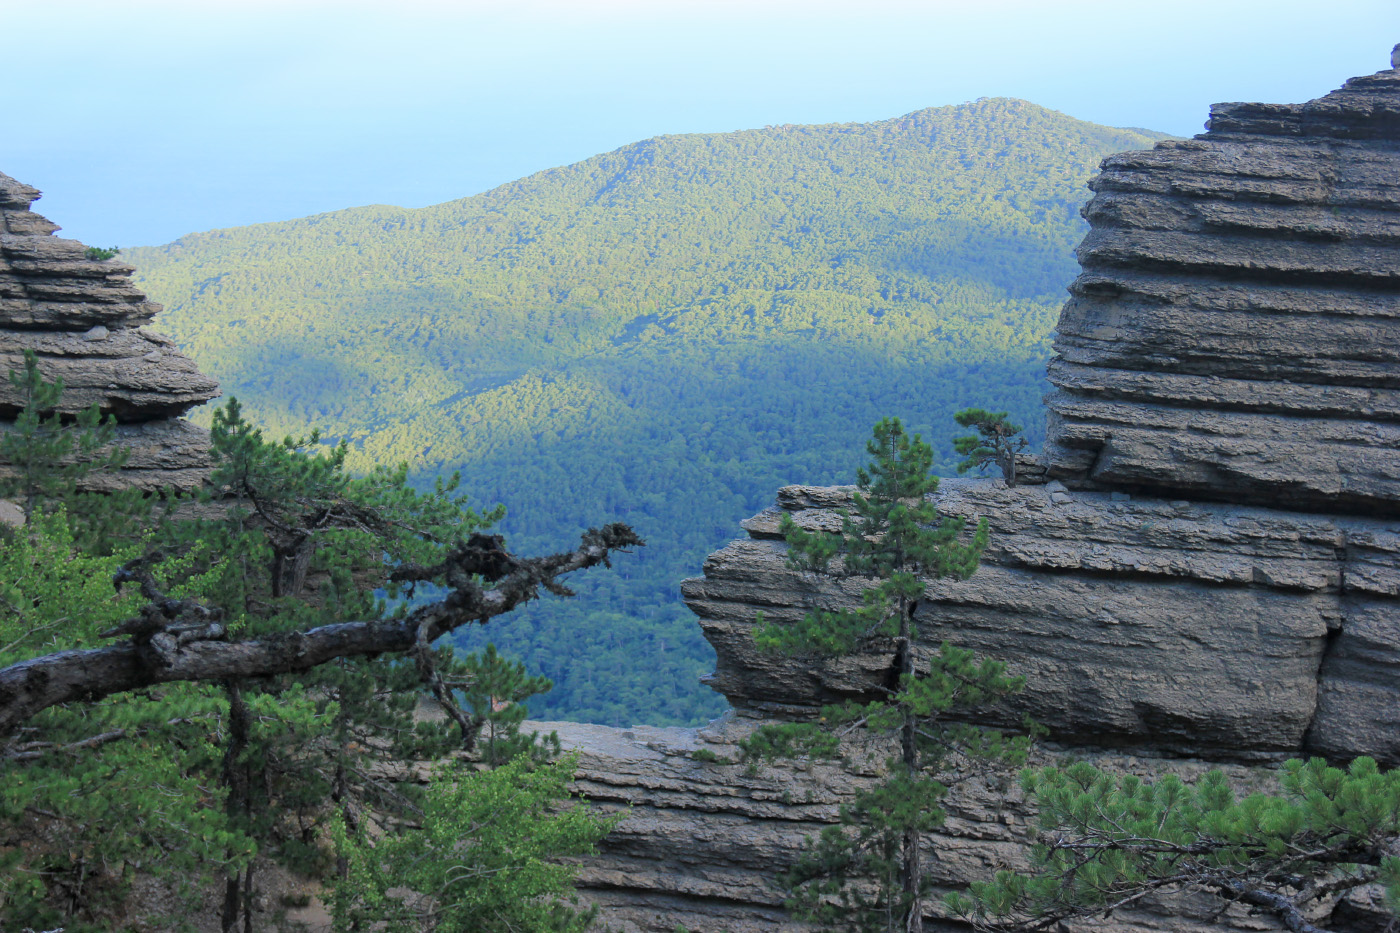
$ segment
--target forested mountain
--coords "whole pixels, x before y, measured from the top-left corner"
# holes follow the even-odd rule
[[[697,683],[713,658],[678,598],[678,584],[784,483],[849,481],[872,423],[893,414],[934,442],[944,473],[952,470],[952,411],[971,405],[1009,409],[1038,444],[1043,365],[1064,286],[1073,276],[1086,182],[1105,154],[1149,146],[1160,134],[1095,126],[1018,100],[987,99],[870,124],[803,126],[654,138],[461,200],[422,209],[369,206],[291,221],[187,236],[167,246],[124,251],[150,296],[167,306],[157,324],[276,434],[316,428],[352,441],[356,464],[407,460],[423,479],[457,469],[482,505],[506,504],[505,530],[518,552],[565,546],[587,525],[629,521],[651,544],[612,573],[581,582],[579,599],[547,601],[462,643],[491,640],[558,684],[535,708],[542,715],[619,724],[693,722],[720,712],[722,701]]]

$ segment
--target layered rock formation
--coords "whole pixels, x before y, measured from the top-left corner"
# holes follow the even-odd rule
[[[1030,683],[1011,720],[1028,710],[1061,740],[1229,759],[1264,759],[1315,751],[1347,758],[1364,753],[1400,763],[1400,711],[1395,705],[1400,663],[1400,523],[1068,490],[1061,483],[1008,489],[997,481],[945,481],[938,497],[941,512],[990,520],[993,540],[979,571],[967,582],[935,581],[915,614],[928,651],[945,640],[1009,661]],[[756,652],[751,641],[755,616],[761,610],[770,621],[796,620],[810,607],[858,604],[862,583],[796,575],[784,567],[784,545],[777,539],[778,515],[787,510],[803,526],[831,525],[848,491],[791,486],[780,493],[779,506],[744,523],[752,536],[710,556],[703,579],[687,581],[684,592],[720,657],[713,683],[741,710],[783,715],[861,691],[871,672],[887,669],[888,657],[873,657],[822,667]]]
[[[1400,70],[1350,80],[1339,91],[1302,105],[1221,104],[1213,108],[1206,135],[1106,159],[1085,214],[1093,228],[1077,252],[1084,269],[1060,318],[1051,373],[1050,428],[1044,459],[1052,475],[1074,487],[1127,489],[1314,511],[1400,516]]]
[[[59,227],[29,209],[41,193],[0,173],[0,375],[23,367],[23,351],[34,350],[46,379],[61,378],[66,386],[59,408],[69,414],[95,405],[118,420],[118,443],[131,451],[126,467],[118,477],[94,477],[91,483],[152,489],[171,487],[188,490],[198,487],[209,471],[207,433],[177,418],[185,411],[218,395],[218,385],[175,348],[173,341],[145,327],[160,309],[129,283],[132,268],[114,259],[90,259],[83,243],[51,236]],[[25,404],[7,378],[0,381],[0,431]]]
[[[603,842],[601,854],[583,861],[579,882],[587,898],[601,906],[607,928],[622,933],[757,933],[810,931],[785,913],[776,876],[792,862],[805,840],[836,820],[840,805],[877,778],[886,749],[850,749],[856,755],[848,763],[782,762],[753,772],[736,761],[739,741],[760,722],[730,715],[702,729],[614,728],[568,723],[531,723],[530,727],[556,730],[565,746],[581,751],[577,789],[602,808],[626,808],[628,816]],[[988,878],[998,869],[1025,865],[1031,819],[1013,773],[957,785],[945,802],[947,821],[933,839],[924,864],[939,891],[963,890],[969,882]],[[1219,933],[1219,902],[1200,898],[1148,903],[1085,929],[1120,933]],[[1148,759],[1080,749],[1076,754],[1107,770],[1176,775],[1192,781],[1215,764],[1191,759]],[[1365,925],[1384,915],[1372,891],[1363,891],[1342,907],[1359,920],[1355,933],[1385,928]],[[1280,928],[1237,907],[1224,912],[1224,927],[1237,930],[1275,930]],[[924,927],[934,933],[968,933],[963,924],[931,921]],[[1242,784],[1255,777],[1246,767],[1226,764],[1225,771]],[[1041,749],[1036,764],[1049,764],[1059,750]]]
[[[1058,325],[1045,456],[1050,485],[1005,489],[998,481],[946,482],[939,510],[991,521],[994,542],[980,571],[964,583],[938,582],[918,613],[930,646],[947,639],[1014,662],[1032,679],[1024,703],[1062,739],[1236,758],[1319,752],[1345,758],[1367,753],[1400,764],[1400,421],[1400,70],[1355,79],[1320,100],[1296,106],[1217,105],[1205,135],[1107,159],[1085,212],[1092,226],[1079,252],[1084,267]],[[745,524],[752,538],[717,553],[684,592],[721,657],[713,683],[741,710],[789,709],[861,690],[861,665],[813,672],[760,656],[752,649],[752,616],[795,617],[810,606],[849,603],[857,594],[785,571],[775,527],[781,509],[812,527],[835,523],[845,492],[797,487],[782,492],[777,507]]]
[[[1140,773],[1250,764],[1316,752],[1339,760],[1366,754],[1400,766],[1400,69],[1349,81],[1341,90],[1304,105],[1218,104],[1204,136],[1106,159],[1085,214],[1091,224],[1055,347],[1046,449],[1030,484],[1007,489],[999,480],[945,481],[936,499],[942,513],[989,520],[993,541],[980,570],[966,582],[935,581],[917,613],[926,653],[945,639],[1006,660],[1029,681],[1016,706],[988,713],[994,722],[1032,713],[1053,732],[1046,754],[1070,753]],[[868,774],[813,766],[746,775],[738,766],[697,762],[696,747],[732,758],[737,738],[766,718],[805,717],[820,703],[863,693],[891,659],[876,655],[817,667],[756,652],[751,638],[757,612],[776,622],[859,601],[860,581],[837,582],[787,570],[777,522],[785,511],[806,528],[835,527],[851,490],[789,486],[774,507],[743,524],[749,535],[713,555],[682,591],[720,658],[711,683],[732,701],[736,718],[703,731],[568,729],[565,740],[586,751],[582,784],[596,799],[633,805],[632,815],[584,872],[589,891],[624,929],[727,931],[783,928],[772,878]],[[950,800],[950,821],[933,843],[940,883],[954,887],[1024,858],[1026,813],[1002,787],[961,787]],[[1177,903],[1117,917],[1110,930],[1219,929],[1202,905]],[[1374,892],[1361,891],[1323,918],[1332,930],[1382,929]],[[1277,929],[1269,919],[1235,912],[1222,920],[1234,929]]]

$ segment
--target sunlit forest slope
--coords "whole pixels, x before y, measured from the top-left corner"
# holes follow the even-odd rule
[[[583,581],[574,601],[549,600],[462,643],[469,648],[488,638],[557,682],[536,713],[616,724],[696,722],[721,711],[724,703],[697,682],[713,659],[678,596],[678,585],[782,484],[848,482],[874,420],[895,413],[935,442],[944,472],[952,471],[952,411],[973,404],[1011,410],[1039,443],[1043,364],[1064,288],[1073,276],[1087,181],[1105,154],[1149,146],[1160,134],[1099,127],[1018,100],[986,99],[875,123],[802,126],[653,138],[461,200],[421,209],[369,206],[284,222],[191,235],[163,247],[126,250],[144,289],[167,308],[157,322],[276,435],[314,428],[351,440],[358,463],[408,461],[421,477],[458,470],[480,504],[505,503],[511,545],[526,552],[564,545],[590,524],[627,520],[651,543],[643,552]]]

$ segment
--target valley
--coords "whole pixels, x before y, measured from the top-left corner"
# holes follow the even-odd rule
[[[679,583],[784,483],[849,483],[853,461],[877,419],[893,413],[934,442],[940,474],[953,474],[952,412],[974,404],[1009,410],[1038,446],[1050,337],[1086,226],[1078,213],[1099,160],[1120,150],[1147,148],[1163,134],[1098,127],[1017,99],[985,99],[868,124],[832,124],[654,138],[457,201],[416,210],[371,205],[287,222],[192,234],[166,246],[124,250],[141,288],[166,307],[157,324],[275,436],[320,431],[351,443],[353,468],[407,461],[420,484],[458,470],[477,504],[505,504],[503,531],[517,549],[530,553],[563,546],[589,525],[627,521],[650,543],[615,574],[584,580],[575,599],[534,604],[504,625],[458,637],[471,650],[488,640],[556,681],[554,691],[531,702],[534,715],[610,724],[694,725],[722,712],[723,700],[699,682],[715,659],[680,600]]]

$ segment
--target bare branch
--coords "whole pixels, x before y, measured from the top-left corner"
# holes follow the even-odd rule
[[[412,652],[421,680],[429,689],[446,714],[456,722],[461,733],[463,750],[473,751],[481,724],[457,703],[451,689],[444,681],[436,667],[428,637],[428,628],[426,620],[418,626]]]

